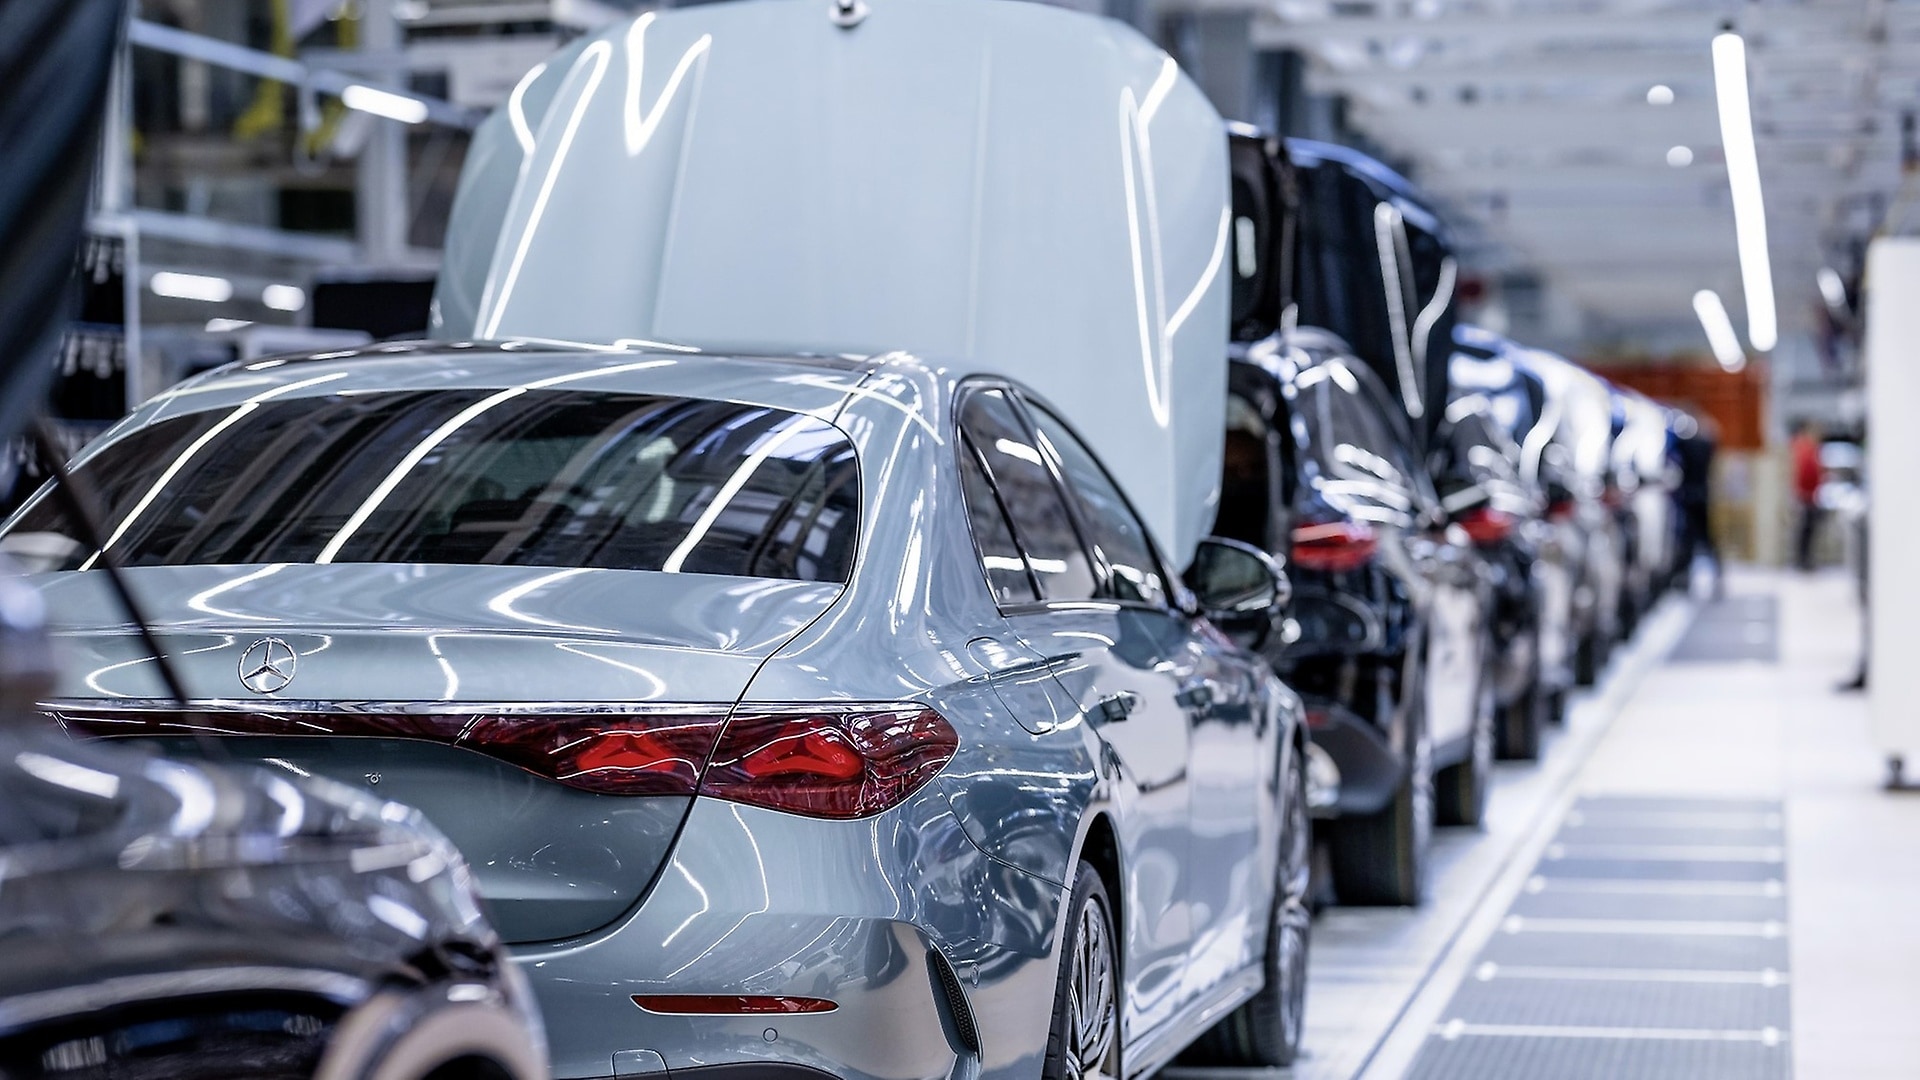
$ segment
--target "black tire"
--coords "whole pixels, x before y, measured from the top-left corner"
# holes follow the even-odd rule
[[[1077,1080],[1093,1071],[1108,1078],[1119,1075],[1119,1023],[1120,971],[1112,909],[1103,881],[1092,865],[1083,860],[1078,863],[1058,951],[1060,960],[1042,1080]],[[1088,991],[1093,989],[1081,961],[1094,961],[1104,957],[1105,982],[1104,1005],[1081,1012]],[[1082,948],[1096,921],[1105,940]],[[1104,1025],[1104,1035],[1091,1027],[1096,1021]]]
[[[1261,991],[1208,1031],[1194,1048],[1196,1060],[1214,1066],[1288,1067],[1295,1062],[1301,1048],[1311,925],[1310,890],[1313,844],[1307,801],[1303,753],[1295,753],[1286,787],[1289,797],[1283,813],[1278,876],[1265,957],[1265,980]]]
[[[1601,648],[1598,630],[1591,630],[1582,636],[1576,647],[1574,662],[1574,676],[1576,685],[1582,687],[1592,687],[1597,683],[1600,670],[1604,663],[1601,654]]]
[[[1435,823],[1439,825],[1460,825],[1477,827],[1482,824],[1492,784],[1496,742],[1494,695],[1490,678],[1483,673],[1469,751],[1465,759],[1440,770],[1435,777]]]
[[[1564,726],[1567,719],[1567,692],[1564,688],[1545,694],[1543,719],[1546,723],[1557,726]]]
[[[1336,894],[1341,904],[1380,906],[1414,906],[1423,902],[1434,812],[1432,753],[1422,709],[1416,705],[1409,719],[1411,749],[1407,768],[1389,805],[1374,814],[1345,816],[1335,820],[1330,831],[1329,858]]]
[[[1500,760],[1513,761],[1537,761],[1540,755],[1543,732],[1550,706],[1548,694],[1536,685],[1528,689],[1519,700],[1500,708],[1497,717],[1497,755]]]
[[[1540,681],[1541,665],[1536,638],[1532,668],[1526,687],[1517,700],[1499,707],[1496,713],[1497,755],[1502,760],[1534,761],[1538,759],[1541,750],[1542,730],[1549,721],[1550,696]]]

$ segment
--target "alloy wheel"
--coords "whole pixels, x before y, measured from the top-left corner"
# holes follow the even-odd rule
[[[1412,838],[1411,851],[1415,896],[1424,892],[1425,867],[1435,822],[1436,801],[1431,739],[1423,719],[1415,739],[1410,781]]]
[[[1308,941],[1311,913],[1308,896],[1310,886],[1312,839],[1306,796],[1303,765],[1296,763],[1297,780],[1284,823],[1285,832],[1281,847],[1283,860],[1280,902],[1275,905],[1276,976],[1281,982],[1281,1020],[1285,1045],[1296,1047],[1301,1044],[1306,992]]]
[[[1077,1076],[1089,1079],[1105,1076],[1115,1040],[1117,994],[1112,936],[1107,911],[1097,900],[1091,900],[1082,907],[1069,986],[1067,1023],[1069,1063]]]

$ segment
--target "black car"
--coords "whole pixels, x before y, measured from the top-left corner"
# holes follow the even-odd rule
[[[1494,396],[1468,389],[1472,373],[1462,373],[1445,416],[1437,487],[1450,520],[1466,534],[1488,567],[1494,601],[1491,613],[1492,650],[1490,678],[1494,689],[1498,757],[1531,761],[1539,756],[1543,727],[1559,720],[1569,679],[1563,646],[1555,648],[1545,639],[1564,636],[1565,612],[1553,610],[1557,594],[1550,580],[1553,538],[1544,521],[1546,502],[1543,491],[1523,478],[1519,467],[1522,451],[1496,413]]]
[[[1412,437],[1373,372],[1324,331],[1297,329],[1237,352],[1231,364],[1226,470],[1216,534],[1284,554],[1295,590],[1290,626],[1267,649],[1277,669],[1305,697],[1312,737],[1340,769],[1339,793],[1327,834],[1334,889],[1341,902],[1407,904],[1421,900],[1431,828],[1437,823],[1478,824],[1484,811],[1493,754],[1492,688],[1486,678],[1488,584],[1481,559],[1449,529]]]

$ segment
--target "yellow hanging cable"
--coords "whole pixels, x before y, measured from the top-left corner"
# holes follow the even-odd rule
[[[252,104],[236,118],[232,132],[236,140],[246,142],[281,131],[284,122],[286,85],[276,80],[264,79],[258,83]],[[290,0],[271,0],[270,8],[272,21],[270,51],[277,56],[291,58],[294,54],[290,7]]]

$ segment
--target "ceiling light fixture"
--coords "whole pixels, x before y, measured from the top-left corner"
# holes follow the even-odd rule
[[[341,101],[349,108],[412,125],[425,121],[429,111],[426,103],[417,98],[356,83],[346,86],[341,93]]]
[[[284,284],[269,284],[262,291],[262,302],[271,309],[289,312],[298,312],[306,306],[307,296],[304,290],[296,286]]]
[[[222,277],[167,271],[157,271],[149,278],[149,287],[154,294],[163,297],[221,303],[231,299],[233,292],[232,282]]]
[[[1684,145],[1676,145],[1668,150],[1666,154],[1666,163],[1675,168],[1683,168],[1689,166],[1694,160],[1693,150]]]
[[[1760,352],[1770,351],[1777,343],[1777,319],[1768,247],[1764,204],[1750,107],[1745,44],[1741,36],[1729,29],[1713,38],[1712,47],[1719,118],[1735,218],[1737,243],[1746,303],[1748,341]]]
[[[1845,284],[1839,273],[1830,266],[1822,266],[1816,273],[1816,279],[1819,290],[1829,310],[1838,315],[1843,315],[1848,312],[1848,299]]]
[[[1705,332],[1716,359],[1724,369],[1730,372],[1738,372],[1746,366],[1746,358],[1727,312],[1719,295],[1711,289],[1702,289],[1694,294],[1693,306]]]
[[[1647,90],[1646,99],[1649,105],[1664,106],[1672,104],[1675,99],[1674,91],[1669,86],[1662,84],[1656,84]]]

